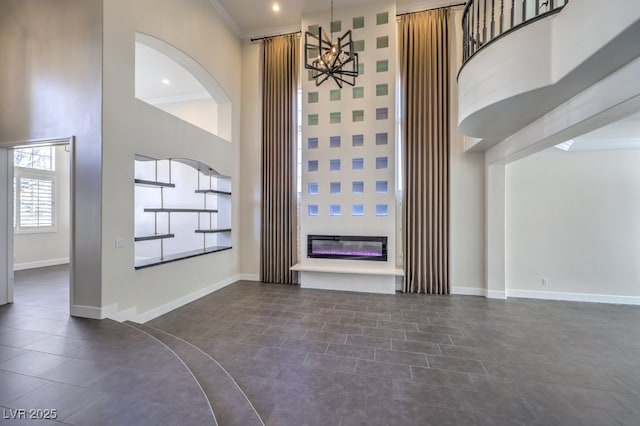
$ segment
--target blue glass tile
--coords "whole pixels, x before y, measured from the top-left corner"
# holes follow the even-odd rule
[[[386,181],[376,181],[376,192],[379,193],[387,193],[388,191],[388,182]]]
[[[388,167],[388,158],[386,157],[377,157],[376,160],[376,169],[387,169]]]
[[[388,133],[377,133],[376,136],[376,145],[384,145],[388,144]]]
[[[377,204],[376,207],[376,216],[388,216],[388,205],[386,204]]]

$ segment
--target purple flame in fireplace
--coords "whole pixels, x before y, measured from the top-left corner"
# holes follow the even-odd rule
[[[374,260],[387,261],[387,237],[359,236],[339,236],[317,235],[308,235],[308,257],[340,259],[369,260]]]

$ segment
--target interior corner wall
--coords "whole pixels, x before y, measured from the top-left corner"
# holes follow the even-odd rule
[[[241,118],[242,126],[240,138],[240,156],[241,160],[240,173],[240,240],[241,253],[240,266],[241,276],[246,279],[259,280],[260,267],[261,211],[261,144],[262,130],[261,43],[245,41],[242,47],[242,113]]]
[[[103,307],[111,311],[115,305],[119,312],[135,310],[140,317],[149,318],[235,281],[239,273],[239,177],[241,78],[242,61],[240,40],[226,25],[208,0],[184,0],[179,2],[171,0],[110,0],[104,2],[104,27],[103,178],[105,183],[102,197],[103,273]],[[156,158],[184,158],[195,159],[209,165],[232,180],[232,249],[139,270],[134,270],[134,157],[136,153]],[[136,31],[162,40],[194,59],[219,83],[231,101],[231,142],[216,136],[135,98],[134,81]],[[116,248],[115,240],[124,240],[124,247]]]
[[[75,280],[71,303],[83,306],[101,307],[101,132],[102,0],[2,0],[0,4],[0,114],[0,144],[33,140],[76,137],[74,175],[75,245],[72,275]]]
[[[70,154],[66,146],[58,145],[55,149],[55,170],[56,188],[54,196],[55,220],[56,232],[23,233],[14,235],[14,270],[34,268],[65,263],[69,262],[70,220],[70,197],[69,172]]]
[[[638,193],[640,186],[640,151],[565,152],[553,148],[506,165],[506,229],[506,271],[508,292],[519,291],[531,294],[535,292],[556,293],[586,294],[608,296],[640,297],[640,263],[637,258],[640,251],[640,200]],[[542,279],[546,279],[548,284],[542,285]]]
[[[457,127],[458,107],[457,74],[462,62],[462,22],[463,8],[458,7],[451,10],[451,68],[450,119],[451,123],[450,176],[450,267],[452,293],[481,294],[484,288],[484,225],[485,210],[484,206],[485,174],[484,154],[480,152],[465,152],[465,142],[464,137]]]

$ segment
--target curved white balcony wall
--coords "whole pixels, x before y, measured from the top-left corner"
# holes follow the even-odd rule
[[[135,97],[164,111],[228,141],[231,141],[231,101],[214,78],[199,64],[183,52],[163,41],[145,34],[136,33],[135,56]]]
[[[519,28],[488,45],[471,58],[459,74],[459,110],[458,121],[461,131],[474,139],[466,149],[485,150],[512,134],[640,55],[640,2],[625,0],[608,1],[596,0],[570,1],[562,11]]]

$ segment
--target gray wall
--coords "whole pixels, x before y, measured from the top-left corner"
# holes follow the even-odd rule
[[[75,175],[75,249],[74,266],[75,286],[72,296],[72,305],[100,307],[101,303],[101,125],[102,47],[102,0],[1,0],[0,5],[0,115],[0,145],[24,140],[76,137],[75,164],[73,171]]]

